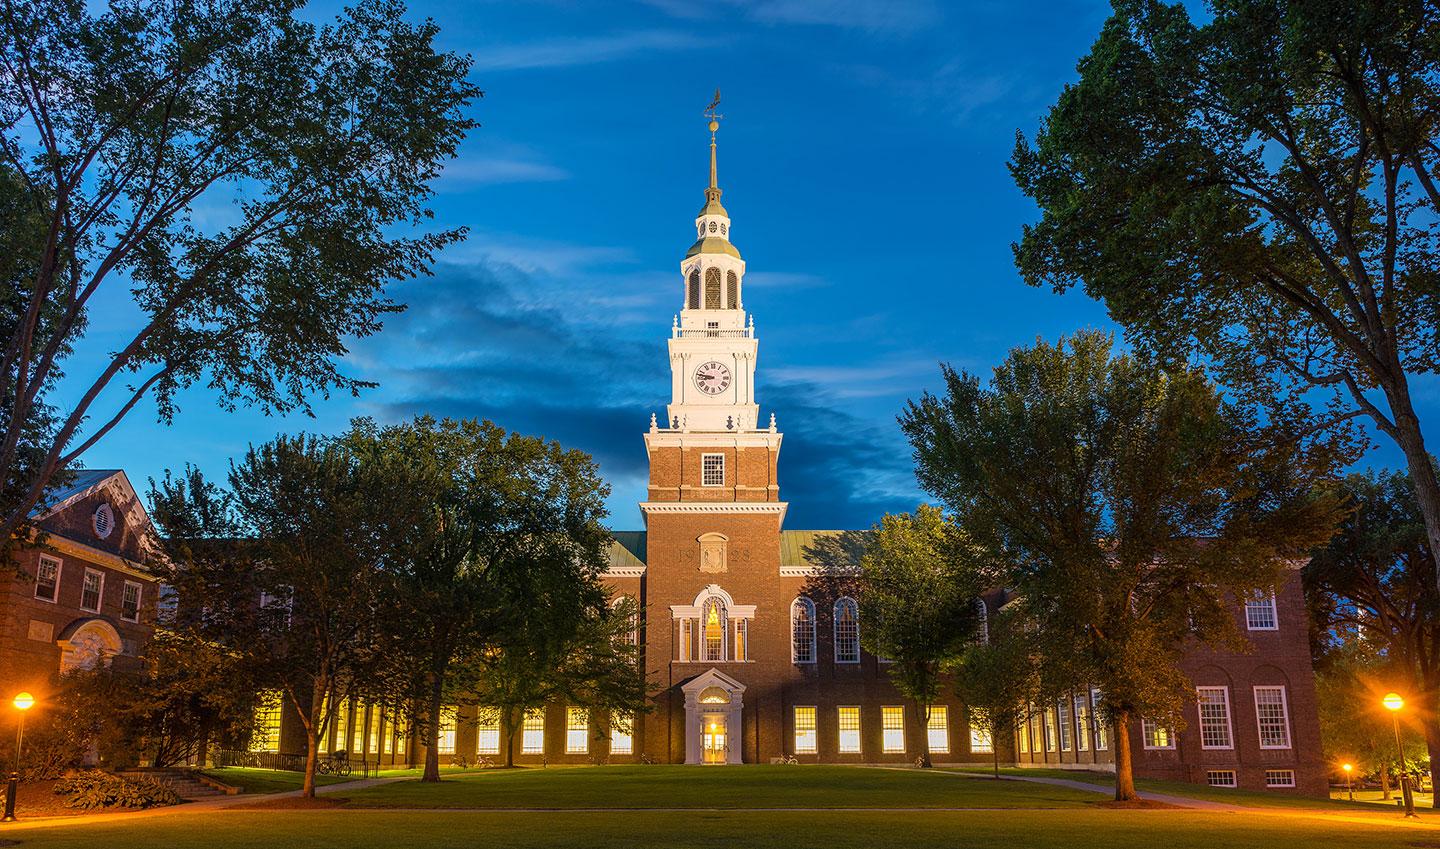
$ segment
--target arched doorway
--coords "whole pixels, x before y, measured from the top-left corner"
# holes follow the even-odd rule
[[[681,686],[685,698],[686,720],[686,764],[738,764],[743,762],[741,747],[744,685],[713,668]]]

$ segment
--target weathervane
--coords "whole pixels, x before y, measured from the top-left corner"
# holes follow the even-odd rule
[[[720,88],[716,88],[713,99],[707,108],[704,114],[709,120],[709,128],[712,134],[712,144],[714,140],[714,134],[718,129],[719,121],[725,117],[716,111],[720,103],[721,97]]]

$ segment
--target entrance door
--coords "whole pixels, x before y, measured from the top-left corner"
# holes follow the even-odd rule
[[[704,721],[703,736],[703,755],[702,762],[706,764],[723,764],[727,762],[727,719],[723,716],[707,716]]]

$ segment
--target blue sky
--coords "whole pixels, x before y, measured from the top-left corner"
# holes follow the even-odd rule
[[[1088,327],[1109,327],[1102,307],[1073,292],[1062,296],[1024,286],[1014,270],[1009,246],[1036,211],[1012,184],[1005,167],[1017,129],[1031,134],[1097,34],[1109,6],[1101,2],[943,3],[920,0],[712,0],[706,3],[655,0],[635,3],[414,2],[411,10],[441,24],[441,47],[473,55],[475,80],[487,93],[473,110],[480,123],[438,185],[437,222],[471,229],[469,240],[447,251],[433,278],[395,287],[391,294],[411,306],[378,336],[355,343],[345,368],[381,385],[358,398],[315,399],[315,417],[267,418],[250,409],[226,414],[203,389],[186,392],[175,425],[165,429],[142,407],[86,457],[88,467],[125,467],[136,484],[189,461],[221,477],[231,457],[279,432],[340,430],[353,415],[393,420],[419,413],[483,417],[593,453],[612,485],[612,526],[638,529],[646,474],[642,432],[668,399],[665,341],[683,291],[678,269],[706,183],[708,136],[701,113],[716,85],[723,90],[719,169],[735,240],[748,263],[746,299],[760,336],[759,401],[785,431],[780,480],[790,528],[862,527],[921,500],[895,417],[906,400],[938,386],[940,361],[985,374],[1012,347]],[[124,304],[94,317],[93,333],[101,341],[126,323]]]

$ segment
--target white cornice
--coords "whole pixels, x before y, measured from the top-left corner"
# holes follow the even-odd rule
[[[611,567],[602,573],[602,577],[611,578],[637,578],[644,577],[646,570],[646,566],[624,566],[622,567]]]
[[[782,524],[789,502],[652,502],[647,501],[638,504],[644,518],[653,513],[675,514],[777,514]]]

